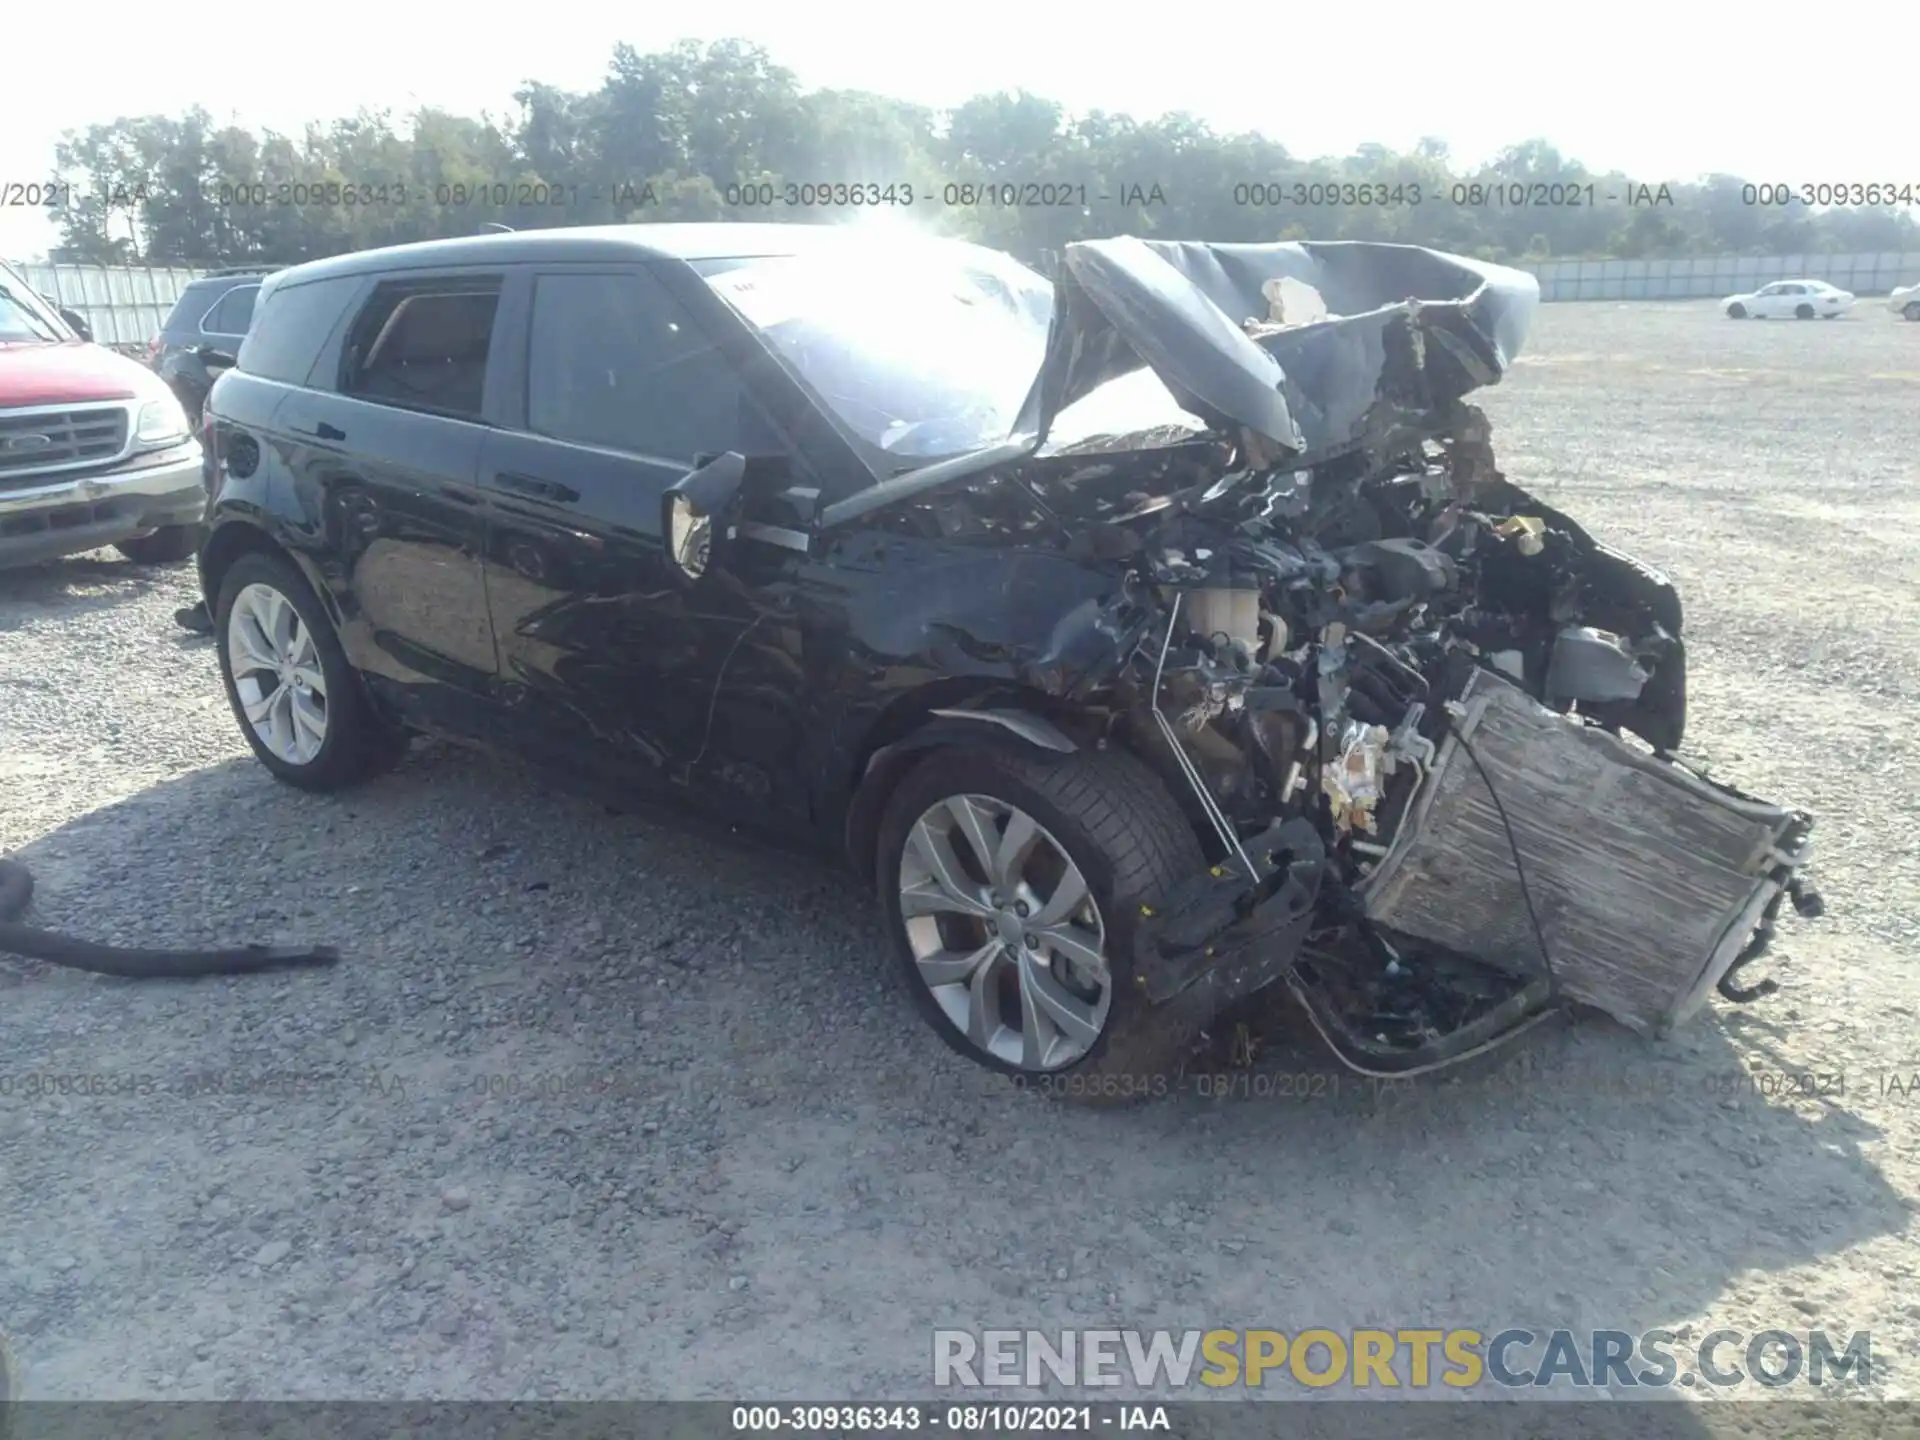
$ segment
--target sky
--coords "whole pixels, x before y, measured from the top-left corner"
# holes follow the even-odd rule
[[[1629,0],[1610,5],[1558,3],[1286,5],[1270,0],[1216,0],[1161,9],[1130,0],[1099,6],[980,0],[947,8],[925,2],[791,4],[791,0],[706,0],[696,8],[558,0],[492,11],[334,0],[307,16],[266,10],[253,37],[236,20],[120,0],[92,0],[76,46],[52,45],[34,65],[11,65],[0,107],[0,185],[46,179],[60,132],[128,114],[175,113],[202,103],[220,120],[290,132],[363,106],[509,114],[513,89],[530,77],[584,90],[597,84],[617,41],[652,51],[680,39],[741,38],[761,44],[806,87],[863,88],[946,108],[982,91],[1028,88],[1078,111],[1104,109],[1145,117],[1186,109],[1223,131],[1261,130],[1301,156],[1344,153],[1369,140],[1404,149],[1428,133],[1447,141],[1457,162],[1476,163],[1516,140],[1542,135],[1572,159],[1651,183],[1719,170],[1786,184],[1869,181],[1920,184],[1920,121],[1911,104],[1912,73],[1873,63],[1873,36],[1890,27],[1891,10],[1829,4],[1777,54],[1787,30],[1762,14],[1728,20],[1703,7]],[[37,211],[0,204],[0,256],[23,259],[55,242],[55,231]]]

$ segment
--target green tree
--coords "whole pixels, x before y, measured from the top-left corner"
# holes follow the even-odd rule
[[[176,115],[125,116],[63,135],[53,158],[76,199],[59,216],[62,250],[98,262],[286,261],[485,229],[680,219],[847,219],[830,205],[797,210],[744,203],[788,184],[913,187],[915,224],[988,242],[1034,261],[1083,236],[1123,234],[1230,241],[1367,239],[1421,244],[1489,258],[1920,249],[1920,228],[1905,210],[1752,205],[1743,178],[1725,173],[1669,183],[1673,204],[1624,206],[1629,177],[1592,171],[1541,137],[1523,139],[1480,166],[1458,166],[1442,139],[1423,136],[1409,151],[1369,142],[1342,156],[1296,157],[1273,135],[1217,133],[1195,115],[1068,114],[1056,101],[1025,91],[977,95],[945,114],[880,94],[806,90],[761,47],[742,40],[685,41],[651,53],[616,45],[599,85],[580,92],[528,78],[503,120],[425,109],[401,118],[380,110],[311,123],[296,137],[219,124],[200,106]]]

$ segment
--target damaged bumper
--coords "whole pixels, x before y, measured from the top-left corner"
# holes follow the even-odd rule
[[[1152,520],[1135,589],[1149,618],[1105,627],[1134,648],[1118,684],[1134,737],[1216,841],[1214,861],[1144,918],[1140,976],[1152,1001],[1193,993],[1222,1004],[1283,979],[1343,1061],[1369,1074],[1402,1075],[1453,1063],[1504,1042],[1554,1010],[1589,1005],[1644,1035],[1665,1036],[1716,993],[1739,1002],[1766,993],[1735,978],[1764,948],[1784,900],[1805,916],[1820,910],[1804,876],[1813,821],[1806,813],[1746,796],[1677,759],[1688,716],[1680,599],[1664,576],[1606,546],[1499,475],[1482,415],[1460,406],[1438,448],[1380,463],[1368,455],[1268,482],[1216,521],[1205,512],[1226,485]]]
[[[1740,1003],[1772,991],[1773,981],[1743,988],[1738,972],[1765,951],[1784,901],[1809,918],[1822,908],[1806,877],[1814,820],[1803,812],[1755,799],[1581,719],[1558,712],[1490,668],[1471,669],[1386,845],[1362,842],[1345,874],[1312,822],[1296,816],[1242,843],[1258,875],[1231,861],[1212,866],[1147,915],[1140,975],[1155,1003],[1197,987],[1222,1004],[1283,979],[1336,1055],[1363,1074],[1402,1075],[1439,1068],[1493,1048],[1570,1003],[1593,1007],[1641,1034],[1662,1038],[1697,1012],[1714,992]],[[1368,790],[1353,768],[1328,793],[1355,804]]]
[[[1318,832],[1306,820],[1281,821],[1245,845],[1258,873],[1251,877],[1243,868],[1217,865],[1195,876],[1160,907],[1146,907],[1143,943],[1136,970],[1152,1003],[1162,1003],[1198,985],[1211,990],[1213,1000],[1223,1003],[1253,992],[1281,978],[1290,969],[1311,924],[1325,876],[1327,854]]]

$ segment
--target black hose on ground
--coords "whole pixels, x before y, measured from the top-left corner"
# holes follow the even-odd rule
[[[231,949],[203,950],[132,949],[87,942],[19,923],[34,892],[32,874],[18,861],[0,859],[0,952],[36,959],[61,967],[91,973],[136,978],[179,978],[250,973],[280,968],[331,965],[341,958],[333,947],[294,948],[253,945]]]

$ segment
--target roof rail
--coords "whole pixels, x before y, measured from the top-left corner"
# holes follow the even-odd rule
[[[220,267],[208,270],[203,278],[223,277],[227,276],[270,273],[288,267],[278,264],[257,264]]]

